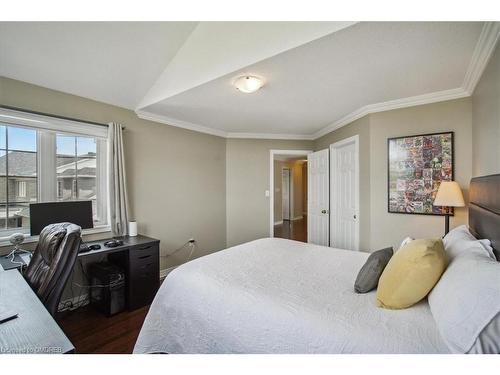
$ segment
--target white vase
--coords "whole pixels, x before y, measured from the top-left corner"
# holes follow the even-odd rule
[[[133,237],[138,235],[137,228],[137,222],[135,221],[131,221],[129,222],[128,235]]]

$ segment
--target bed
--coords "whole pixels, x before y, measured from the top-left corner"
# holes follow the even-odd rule
[[[155,297],[135,345],[134,353],[442,353],[450,353],[439,333],[426,300],[406,310],[387,310],[375,307],[375,292],[364,294],[354,294],[353,287],[356,276],[369,254],[308,244],[276,238],[266,238],[239,245],[187,263],[170,273]],[[499,249],[500,208],[499,199],[500,175],[471,180],[470,229],[480,238],[491,238],[493,249]]]

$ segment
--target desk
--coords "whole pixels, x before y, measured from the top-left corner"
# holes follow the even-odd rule
[[[66,353],[73,352],[74,348],[72,344],[21,275],[17,270],[4,271],[0,266],[0,305],[3,307],[18,313],[18,317],[0,324],[0,353],[22,353],[35,354]]]
[[[100,255],[107,255],[109,260],[123,268],[126,280],[126,305],[129,310],[134,310],[150,304],[154,298],[159,287],[159,240],[141,235],[133,237],[126,236],[120,237],[113,237],[123,241],[123,245],[112,248],[104,246],[104,242],[108,241],[110,238],[99,240],[86,242],[87,245],[99,244],[101,249],[78,253],[78,259],[86,259]],[[16,264],[15,268],[20,268]]]
[[[0,353],[69,353],[74,351],[74,347],[48,312],[22,276],[16,269],[5,271],[0,265],[0,307],[17,312],[19,317],[0,324]],[[130,237],[119,237],[124,244],[113,248],[104,247],[104,243],[107,239],[88,242],[87,245],[96,244],[101,245],[101,249],[78,254],[80,259],[104,254],[108,255],[109,260],[120,265],[124,269],[126,276],[127,298],[127,306],[130,311],[151,303],[159,287],[159,240],[144,236]]]
[[[97,244],[101,245],[101,249],[78,254],[78,258],[88,258],[93,256],[107,254],[110,261],[121,266],[125,273],[127,299],[126,297],[127,308],[130,310],[138,309],[151,303],[159,287],[159,240],[140,235],[133,237],[126,236],[122,237],[114,237],[123,240],[123,245],[112,248],[105,247],[103,243],[109,239],[85,242],[88,245]]]

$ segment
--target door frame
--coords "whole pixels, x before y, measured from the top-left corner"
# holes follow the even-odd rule
[[[334,190],[335,186],[334,182],[334,178],[336,171],[336,161],[337,149],[350,143],[354,143],[355,149],[355,165],[356,169],[355,178],[356,190],[355,194],[356,204],[356,227],[355,246],[355,250],[359,252],[360,246],[360,189],[359,180],[360,174],[359,151],[359,135],[355,135],[334,143],[330,145],[329,150],[330,148],[330,246],[332,246],[332,236],[335,232],[334,230],[336,222],[335,215],[332,216],[334,199]]]
[[[292,214],[294,212],[293,201],[294,194],[293,192],[292,171],[293,170],[289,167],[282,167],[281,172],[281,176],[282,186],[281,190],[282,196],[282,221],[284,221],[285,220],[284,215],[284,204],[283,187],[283,171],[287,170],[288,172],[288,221],[292,221],[294,217]]]
[[[302,155],[306,156],[314,151],[312,150],[288,150],[270,149],[270,159],[269,163],[270,167],[270,179],[269,184],[270,188],[269,193],[269,237],[274,237],[274,183],[274,159],[275,155],[298,156]]]

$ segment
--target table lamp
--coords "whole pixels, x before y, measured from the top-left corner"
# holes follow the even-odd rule
[[[442,181],[435,197],[433,205],[435,206],[450,207],[464,207],[465,205],[461,189],[458,183],[454,181]],[[449,211],[447,208],[445,216],[445,236],[449,231]]]

